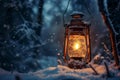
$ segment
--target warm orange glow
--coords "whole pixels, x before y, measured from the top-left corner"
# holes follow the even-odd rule
[[[85,57],[86,53],[86,47],[85,36],[77,35],[70,35],[69,38],[68,49],[68,53],[69,57]]]
[[[80,44],[79,43],[75,43],[74,45],[74,49],[77,50],[80,48]]]

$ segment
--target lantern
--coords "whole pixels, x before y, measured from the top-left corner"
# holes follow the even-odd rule
[[[72,16],[72,20],[71,20],[70,24],[66,24],[65,27],[65,33],[64,48],[64,57],[65,61],[71,59],[71,58],[77,60],[75,59],[79,60],[83,60],[83,59],[87,62],[89,62],[91,58],[90,43],[90,33],[89,24],[86,23],[82,21],[84,15],[81,13],[75,13],[70,16]]]

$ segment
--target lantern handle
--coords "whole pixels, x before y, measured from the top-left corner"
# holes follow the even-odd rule
[[[64,16],[67,11],[68,8],[70,3],[70,0],[69,0],[67,4],[66,8],[63,14],[63,26],[65,27],[64,23],[65,25],[65,21]]]

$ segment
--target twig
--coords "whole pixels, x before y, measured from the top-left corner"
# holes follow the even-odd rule
[[[108,49],[107,45],[103,42],[102,44],[107,54],[111,53],[112,52]]]
[[[62,59],[63,61],[62,55],[61,57],[60,53],[57,54],[58,60],[57,61],[59,65],[62,65],[63,64]]]
[[[107,77],[110,77],[110,72],[108,67],[105,61],[104,63],[107,75]]]
[[[99,75],[97,71],[95,69],[91,64],[89,64],[90,68],[95,72],[95,75]]]

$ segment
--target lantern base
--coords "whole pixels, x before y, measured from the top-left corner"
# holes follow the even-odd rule
[[[83,61],[83,58],[76,57],[78,58],[74,57],[72,59],[71,57],[69,61],[68,62],[68,67],[74,69],[78,69],[87,68],[87,65],[85,61]]]

